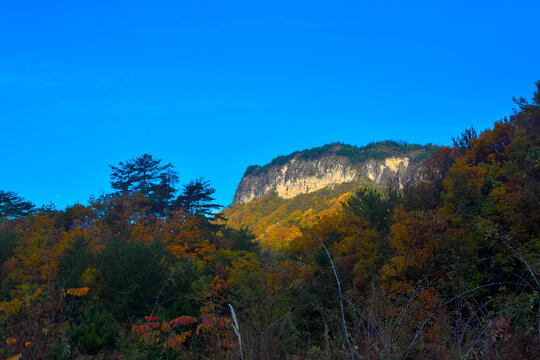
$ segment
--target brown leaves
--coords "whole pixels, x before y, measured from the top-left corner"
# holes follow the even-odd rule
[[[491,341],[495,342],[500,341],[507,341],[512,338],[511,327],[509,318],[503,316],[493,321],[493,325],[490,330],[490,334]]]

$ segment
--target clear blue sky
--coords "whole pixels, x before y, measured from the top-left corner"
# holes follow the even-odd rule
[[[512,112],[512,96],[531,96],[535,81],[540,79],[540,1],[460,1],[237,1],[47,0],[0,0],[0,149],[1,155],[0,189],[11,190],[38,204],[53,202],[60,208],[76,202],[86,203],[90,195],[109,191],[109,166],[147,152],[176,166],[182,183],[203,175],[213,183],[220,203],[228,205],[247,165],[266,163],[275,156],[336,141],[360,145],[386,138],[418,143],[450,144],[450,138],[473,124],[480,131]]]

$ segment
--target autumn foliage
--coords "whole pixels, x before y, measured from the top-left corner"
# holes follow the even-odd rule
[[[429,359],[540,359],[540,83],[532,101],[516,99],[517,111],[479,134],[469,128],[448,147],[441,147],[424,161],[417,183],[405,189],[342,188],[342,195],[319,193],[321,203],[308,204],[307,197],[286,201],[272,196],[249,203],[229,221],[212,217],[215,204],[200,205],[213,194],[206,181],[200,199],[195,190],[175,197],[177,176],[171,164],[163,165],[149,154],[111,167],[114,192],[62,210],[51,208],[34,209],[13,194],[4,192],[26,207],[0,218],[1,277],[0,290],[0,357],[8,359]],[[261,247],[248,227],[252,225],[265,243]]]

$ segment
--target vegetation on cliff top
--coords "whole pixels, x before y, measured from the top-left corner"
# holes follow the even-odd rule
[[[389,157],[403,156],[406,155],[411,157],[413,161],[420,161],[426,158],[438,148],[436,145],[430,144],[423,145],[411,144],[401,141],[385,140],[387,141],[372,142],[364,146],[359,147],[338,142],[300,151],[296,151],[287,155],[282,155],[275,158],[269,163],[263,166],[255,165],[248,166],[243,176],[265,174],[271,166],[280,166],[285,164],[295,157],[302,159],[316,159],[326,155],[331,155],[342,156],[348,158],[352,164],[357,164],[370,159],[380,160]]]

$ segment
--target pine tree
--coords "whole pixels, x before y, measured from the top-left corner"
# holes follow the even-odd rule
[[[215,211],[223,206],[213,203],[215,200],[212,196],[216,191],[211,187],[209,181],[201,177],[201,178],[190,181],[187,185],[183,185],[184,188],[182,194],[178,196],[175,202],[174,207],[178,209],[182,209],[189,213],[197,215],[210,216],[214,214],[214,209]]]
[[[0,190],[0,219],[4,218],[12,218],[26,216],[31,213],[35,210],[34,204],[30,202],[26,201],[15,192],[11,191],[6,191]]]
[[[169,206],[169,201],[173,198],[176,191],[174,185],[178,180],[178,175],[171,163],[161,165],[162,159],[155,159],[151,154],[143,154],[143,155],[125,162],[119,162],[117,166],[110,166],[112,172],[110,176],[111,180],[111,187],[116,191],[114,195],[119,196],[129,196],[137,194],[141,194],[148,198],[151,206],[150,212],[159,215],[163,215],[167,210]]]

